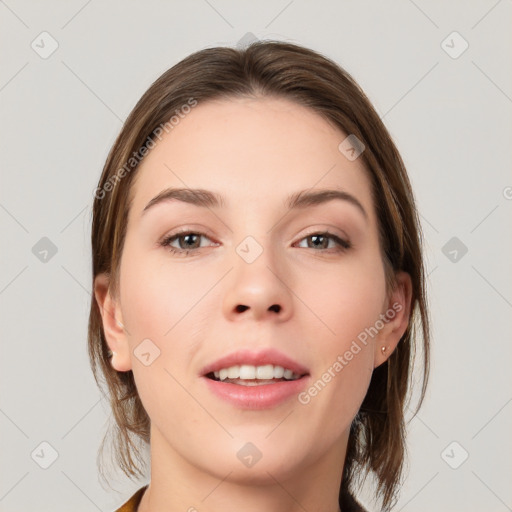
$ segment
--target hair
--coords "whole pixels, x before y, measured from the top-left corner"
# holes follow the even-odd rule
[[[267,40],[256,42],[244,48],[216,47],[200,50],[188,56],[162,74],[142,96],[127,118],[107,157],[94,199],[91,240],[92,244],[92,277],[105,272],[109,278],[109,291],[116,298],[119,281],[119,266],[125,238],[132,182],[141,159],[152,142],[189,111],[184,107],[212,100],[227,100],[235,98],[281,98],[308,107],[345,133],[355,135],[365,146],[360,157],[371,180],[371,193],[379,224],[379,238],[386,279],[387,297],[396,286],[395,273],[403,270],[411,275],[412,291],[409,323],[399,343],[386,362],[374,369],[367,393],[351,426],[338,499],[342,505],[355,490],[356,476],[372,473],[377,483],[376,495],[385,511],[396,504],[406,457],[405,409],[407,392],[412,388],[412,372],[418,348],[423,348],[422,385],[416,415],[425,396],[429,372],[430,325],[422,251],[423,237],[411,186],[404,163],[388,131],[365,94],[349,73],[330,59],[313,50],[291,43]],[[150,442],[150,421],[138,394],[132,371],[118,372],[111,365],[99,307],[93,293],[88,326],[88,350],[94,377],[101,391],[109,399],[115,422],[103,438],[98,454],[102,454],[109,431],[113,440],[113,455],[118,465],[129,478],[144,474],[138,466],[146,464],[138,447]]]

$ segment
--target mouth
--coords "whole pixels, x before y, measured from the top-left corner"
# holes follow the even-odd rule
[[[210,372],[204,376],[212,380],[232,384],[246,386],[258,386],[271,384],[275,384],[279,382],[292,381],[299,380],[308,374],[306,373],[297,373],[290,369],[277,365],[269,364],[258,366],[242,364],[243,365],[236,365]]]
[[[307,386],[310,379],[309,369],[275,349],[267,349],[256,353],[248,350],[243,350],[230,354],[203,368],[200,374],[208,390],[215,396],[237,408],[257,410],[271,409],[287,402],[297,395]]]

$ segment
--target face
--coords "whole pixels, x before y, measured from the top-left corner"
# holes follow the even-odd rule
[[[370,182],[361,159],[350,160],[337,148],[347,136],[313,111],[284,99],[215,100],[198,105],[149,152],[136,173],[120,270],[119,295],[115,298],[101,293],[101,276],[97,282],[97,298],[119,323],[104,315],[104,328],[110,348],[116,352],[112,363],[118,371],[132,370],[142,402],[151,419],[152,439],[172,460],[179,459],[221,479],[232,470],[230,478],[264,480],[271,474],[289,475],[318,463],[338,466],[343,455],[350,425],[366,394],[373,370],[391,353],[407,326],[410,285],[405,274],[397,276],[400,284],[391,298],[386,296],[384,268],[378,241],[378,223],[370,191]],[[192,194],[156,201],[151,200],[170,188],[209,190],[220,202],[197,203]],[[328,200],[289,205],[299,192],[314,193],[326,190],[346,193]]]

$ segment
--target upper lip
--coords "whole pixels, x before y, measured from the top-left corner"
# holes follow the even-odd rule
[[[243,364],[247,365],[260,366],[271,364],[275,366],[281,366],[292,371],[301,376],[309,373],[307,368],[279,351],[275,349],[268,348],[257,352],[249,350],[240,350],[227,355],[205,366],[201,371],[201,375],[203,376],[216,371],[234,366]]]

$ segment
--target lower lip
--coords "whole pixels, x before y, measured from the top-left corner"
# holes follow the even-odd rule
[[[207,377],[202,378],[206,380],[206,384],[213,393],[224,400],[239,408],[260,410],[275,407],[296,396],[306,387],[308,375],[293,381],[280,381],[273,384],[268,384],[252,386],[247,386],[228,383],[214,380]]]

